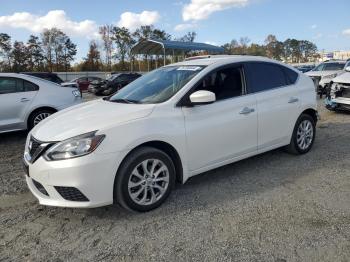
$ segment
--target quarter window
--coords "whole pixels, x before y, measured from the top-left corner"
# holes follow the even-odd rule
[[[285,73],[287,78],[288,84],[295,84],[295,81],[296,83],[298,77],[298,73],[297,73],[294,71],[286,67],[283,67],[283,69]]]
[[[276,64],[271,63],[257,62],[251,62],[246,64],[247,71],[248,77],[249,91],[252,93],[269,90],[275,88],[276,88],[290,84],[287,81],[286,76],[282,67]]]

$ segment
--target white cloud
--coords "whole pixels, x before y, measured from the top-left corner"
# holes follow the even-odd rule
[[[348,36],[350,36],[350,28],[348,29],[343,30],[342,34]]]
[[[197,27],[197,24],[189,23],[185,23],[183,24],[179,24],[175,26],[174,30],[177,31],[183,31],[195,28]]]
[[[35,15],[27,12],[17,12],[11,15],[5,16],[0,16],[0,27],[23,28],[35,33],[40,33],[45,29],[49,29],[55,27],[60,29],[66,33],[71,36],[77,36],[96,37],[98,29],[96,22],[91,20],[84,20],[79,22],[71,20],[66,14],[64,10],[50,10],[46,15],[42,16]]]
[[[309,27],[312,29],[316,29],[318,26],[315,24],[314,24]]]
[[[159,21],[160,17],[160,14],[156,11],[144,11],[140,13],[126,12],[125,12],[121,14],[120,19],[117,24],[120,27],[125,27],[131,30],[133,30],[141,26],[150,25],[154,24]]]
[[[322,33],[318,33],[312,38],[315,39],[319,39],[323,37],[324,35]]]
[[[247,5],[251,0],[190,0],[192,1],[188,4],[184,5],[184,7],[182,12],[182,16],[184,21],[194,20],[198,20],[207,19],[212,13],[226,9],[232,8],[235,7],[243,7]]]

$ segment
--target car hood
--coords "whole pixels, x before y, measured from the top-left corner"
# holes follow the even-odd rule
[[[150,104],[128,104],[105,101],[101,99],[85,103],[71,107],[56,113],[39,123],[30,133],[38,140],[47,142],[50,141],[60,141],[92,131],[107,129],[132,120],[143,118],[149,115],[155,106]]]
[[[309,71],[305,73],[303,73],[311,77],[319,76],[323,77],[321,76],[325,76],[341,72],[343,70],[333,70],[329,71]]]
[[[350,72],[344,72],[344,73],[332,79],[333,82],[340,83],[346,83],[350,84]]]

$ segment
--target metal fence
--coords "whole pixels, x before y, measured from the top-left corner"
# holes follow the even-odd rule
[[[76,78],[83,77],[99,77],[103,79],[104,79],[108,78],[111,74],[112,72],[104,72],[97,71],[95,72],[52,72],[55,73],[64,81],[68,81],[72,80]],[[113,72],[114,73],[129,73],[124,71],[122,72]],[[142,72],[141,73],[142,75]]]

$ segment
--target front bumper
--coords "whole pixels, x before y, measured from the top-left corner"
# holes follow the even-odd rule
[[[331,98],[329,97],[325,99],[325,104],[326,108],[330,110],[334,110],[341,109],[350,110],[350,98],[345,98],[341,97]]]
[[[90,208],[113,204],[113,199],[114,181],[117,169],[122,160],[122,154],[118,153],[100,154],[95,152],[85,156],[77,158],[59,161],[47,161],[42,157],[38,158],[33,164],[29,163],[26,159],[23,160],[25,169],[27,168],[26,182],[31,192],[39,201],[39,203],[43,205],[64,207],[81,208]],[[80,192],[82,196],[74,196],[75,192]]]

